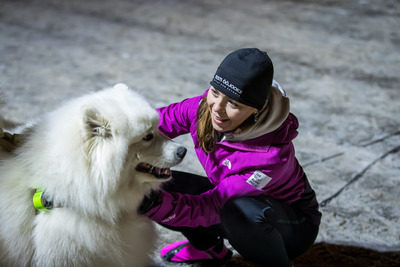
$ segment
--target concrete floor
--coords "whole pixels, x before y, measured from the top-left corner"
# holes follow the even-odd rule
[[[64,100],[120,82],[125,83],[143,93],[155,108],[200,94],[205,90],[220,61],[231,51],[244,47],[257,47],[268,52],[275,65],[275,77],[286,90],[291,100],[291,108],[300,120],[299,135],[295,142],[298,159],[303,165],[323,207],[323,218],[318,241],[367,247],[382,251],[400,251],[400,178],[400,106],[398,102],[400,98],[400,8],[399,1],[392,0],[380,1],[376,0],[348,1],[344,0],[272,1],[253,0],[247,1],[157,0],[153,1],[125,0],[109,1],[105,0],[69,1],[47,0],[1,0],[0,5],[0,89],[5,103],[0,107],[1,115],[20,121],[26,121],[55,108]],[[203,173],[191,150],[179,169]],[[160,247],[181,237],[161,228]],[[245,266],[239,257],[226,266]],[[183,137],[178,139],[191,149],[190,139]],[[169,266],[156,258],[156,266]]]

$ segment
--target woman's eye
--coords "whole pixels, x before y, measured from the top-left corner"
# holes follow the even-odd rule
[[[216,96],[218,96],[218,91],[217,90],[212,88],[211,90],[213,95]]]
[[[231,101],[229,101],[229,103],[231,106],[237,108],[235,107],[239,107],[240,106],[236,103]]]
[[[152,140],[154,136],[153,133],[151,133],[147,135],[143,138],[144,141],[148,141]]]

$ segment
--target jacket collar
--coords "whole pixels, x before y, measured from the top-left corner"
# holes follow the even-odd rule
[[[290,109],[290,101],[282,87],[274,80],[272,85],[270,94],[267,102],[264,106],[259,113],[258,120],[254,125],[254,126],[242,132],[238,133],[229,133],[225,134],[226,140],[233,141],[241,141],[250,140],[264,135],[272,132],[279,128],[286,119],[289,113]]]

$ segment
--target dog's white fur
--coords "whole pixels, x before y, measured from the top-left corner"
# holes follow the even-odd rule
[[[136,171],[135,166],[142,161],[160,167],[170,167],[181,162],[176,156],[179,145],[163,137],[158,131],[158,114],[142,97],[122,84],[118,84],[113,87],[72,100],[53,112],[49,113],[23,133],[26,139],[15,151],[0,162],[0,266],[147,266],[154,244],[155,233],[153,224],[144,216],[137,214],[137,209],[144,195],[153,188],[157,188],[162,181],[149,174]],[[32,198],[36,188],[45,188],[47,195],[53,200],[55,208],[50,211],[36,213],[32,203]]]

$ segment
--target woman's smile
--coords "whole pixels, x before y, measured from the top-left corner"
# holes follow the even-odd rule
[[[215,114],[212,114],[213,119],[215,123],[220,124],[221,124],[228,121],[230,119],[224,119],[219,116]]]

